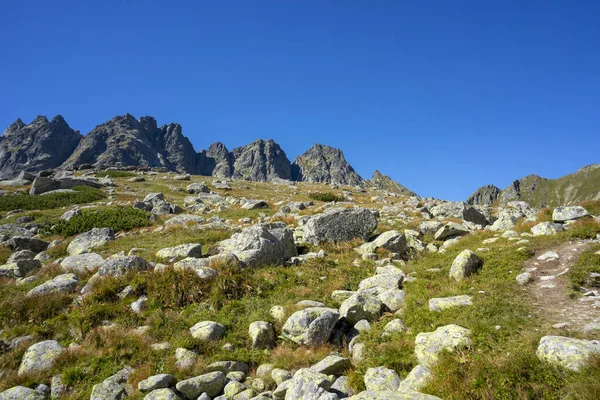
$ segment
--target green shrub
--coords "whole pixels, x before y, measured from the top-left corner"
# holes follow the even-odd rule
[[[344,201],[344,198],[340,196],[335,195],[334,193],[326,192],[313,192],[309,194],[309,198],[313,200],[321,201],[326,202],[339,202]]]
[[[74,217],[67,221],[62,219],[51,229],[51,233],[67,237],[88,231],[95,228],[111,227],[114,231],[129,230],[138,227],[148,226],[151,225],[149,213],[135,208],[127,207],[116,207],[90,211],[83,210],[82,215]]]
[[[42,195],[16,194],[0,196],[0,211],[8,211],[17,209],[30,210],[39,210],[59,208],[67,205],[76,204],[88,203],[100,200],[105,198],[105,194],[100,190],[85,186],[77,186],[72,189],[76,192],[62,193],[53,193]]]
[[[132,177],[137,175],[133,172],[129,171],[111,170],[108,170],[106,171],[102,171],[97,173],[98,178],[99,177],[103,177],[107,176],[111,178],[115,178]]]

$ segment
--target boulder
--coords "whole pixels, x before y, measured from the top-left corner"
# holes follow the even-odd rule
[[[323,242],[338,242],[349,241],[357,238],[367,241],[372,233],[377,227],[377,218],[370,210],[362,208],[353,209],[335,208],[309,218],[303,228],[303,238],[306,242],[311,243],[316,245]]]
[[[128,395],[125,386],[127,380],[129,376],[133,371],[133,369],[126,367],[93,387],[90,397],[90,400],[118,400],[125,399]]]
[[[540,360],[555,366],[564,368],[575,371],[578,371],[585,366],[588,359],[594,352],[600,355],[600,340],[586,340],[557,336],[543,336],[541,340],[536,352],[537,355]]]
[[[145,392],[149,392],[154,390],[159,389],[174,387],[176,383],[176,379],[173,375],[167,374],[157,374],[149,377],[143,380],[138,383],[138,390]]]
[[[450,222],[438,229],[435,234],[434,237],[435,240],[444,240],[461,236],[469,234],[469,230],[462,225],[452,222]]]
[[[101,263],[97,272],[98,276],[110,275],[113,276],[122,276],[131,271],[143,271],[150,270],[152,267],[146,260],[138,256],[131,256],[115,255],[108,258]]]
[[[349,323],[354,324],[363,319],[370,321],[378,320],[381,314],[382,304],[380,300],[376,297],[368,294],[359,292],[353,295],[342,303],[340,307],[340,315],[348,320]]]
[[[480,270],[483,266],[483,260],[473,252],[470,250],[464,250],[456,257],[451,267],[449,275],[452,278],[458,281],[475,273]]]
[[[11,238],[16,236],[23,237],[23,236],[28,237],[32,237],[33,235],[32,231],[21,226],[17,224],[10,223],[8,224],[4,224],[0,225],[0,238],[4,237],[6,241]]]
[[[309,368],[315,371],[329,376],[330,375],[338,376],[342,375],[345,371],[351,367],[351,363],[350,359],[334,354],[331,354],[316,364]]]
[[[223,325],[213,321],[203,321],[196,324],[190,328],[190,333],[193,338],[208,342],[209,341],[215,341],[219,340],[224,336],[226,328]]]
[[[180,214],[176,216],[169,219],[165,221],[165,226],[175,226],[180,225],[184,226],[197,225],[204,223],[206,220],[205,218],[200,216],[189,214]]]
[[[77,255],[65,257],[60,264],[63,270],[69,272],[82,273],[86,272],[91,271],[102,264],[104,260],[99,254],[95,253],[85,253]]]
[[[332,385],[327,375],[318,372],[308,368],[304,368],[297,371],[289,382],[287,391],[285,396],[285,400],[332,400],[337,399],[337,396],[328,393],[327,390]]]
[[[72,256],[90,252],[93,249],[103,246],[114,239],[114,231],[110,228],[95,228],[79,235],[68,244],[67,252]]]
[[[404,255],[408,250],[407,239],[405,235],[395,230],[387,231],[379,235],[376,239],[371,242],[366,243],[360,246],[355,249],[359,254],[374,253],[381,248],[400,255]]]
[[[74,292],[79,281],[76,275],[70,273],[59,275],[48,281],[34,288],[27,293],[26,297],[31,297],[35,296],[48,294],[53,293],[69,293]]]
[[[578,219],[589,216],[588,211],[584,207],[580,206],[561,206],[555,208],[552,215],[552,220],[555,222],[564,222]]]
[[[47,397],[45,393],[41,392],[22,386],[15,386],[0,393],[0,400],[45,400]]]
[[[470,330],[456,325],[452,324],[440,327],[433,332],[423,333],[419,333],[415,340],[415,352],[417,359],[421,365],[428,368],[437,363],[440,352],[445,351],[453,352],[454,350],[470,346],[471,345],[470,334]]]
[[[27,250],[37,253],[47,250],[50,243],[49,242],[38,239],[25,236],[12,236],[6,243],[9,248],[13,251]]]
[[[435,396],[416,392],[382,391],[369,391],[367,390],[348,398],[348,400],[441,400],[440,398]]]
[[[227,382],[226,375],[218,371],[216,372],[212,372],[178,382],[176,385],[177,390],[183,394],[188,399],[197,399],[201,394],[206,393],[211,398],[218,396],[223,390]]]
[[[65,350],[59,343],[53,340],[48,340],[39,342],[29,347],[26,351],[22,358],[18,373],[19,376],[41,371],[45,371],[51,368],[54,362],[55,358],[62,354]]]
[[[191,194],[204,193],[210,193],[210,190],[206,184],[202,183],[192,183],[186,187],[186,191]]]
[[[430,212],[434,217],[443,218],[456,218],[476,224],[484,226],[489,224],[488,218],[477,208],[462,202],[446,202],[430,208]]]
[[[251,346],[254,348],[265,349],[269,349],[275,347],[276,343],[275,338],[275,330],[272,324],[268,322],[262,321],[257,321],[250,324],[249,329],[249,334],[252,342]]]
[[[39,269],[41,266],[41,262],[38,260],[32,259],[34,260],[20,260],[6,263],[5,265],[0,266],[0,277],[4,277],[15,278],[25,277],[29,272]]]
[[[202,256],[202,247],[200,243],[188,243],[168,248],[164,248],[160,250],[156,253],[156,257],[163,259],[184,258],[189,257],[198,258]]]
[[[232,253],[242,262],[248,266],[253,267],[269,265],[283,265],[285,261],[293,257],[297,256],[297,250],[295,244],[292,230],[286,227],[284,223],[276,222],[278,223],[259,224],[243,229],[241,232],[233,234],[231,238],[220,242],[218,246],[220,253]]]
[[[340,315],[339,310],[322,307],[315,307],[313,308],[308,308],[296,312],[289,317],[282,328],[282,336],[298,344],[309,346],[319,346],[327,342]]]
[[[458,295],[460,296],[455,296],[440,298],[433,298],[429,300],[429,308],[431,311],[435,311],[439,312],[443,310],[455,307],[464,306],[468,306],[472,305],[472,297],[468,295]]]
[[[542,222],[532,227],[531,231],[534,236],[553,235],[560,232],[564,231],[564,228],[562,224],[551,222]]]
[[[377,367],[375,368],[369,368],[364,375],[364,383],[367,390],[374,391],[395,391],[398,389],[401,379],[395,371],[384,367]]]
[[[400,392],[419,392],[422,388],[426,386],[429,381],[434,377],[430,370],[421,365],[416,365],[409,373],[400,384],[398,390]]]
[[[143,400],[181,400],[181,397],[180,397],[172,390],[168,388],[164,388],[162,389],[158,389],[154,390],[146,395]]]

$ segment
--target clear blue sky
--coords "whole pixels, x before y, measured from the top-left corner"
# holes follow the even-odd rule
[[[317,142],[341,148],[352,165],[366,179],[377,168],[423,196],[463,200],[479,186],[491,183],[503,188],[517,178],[532,173],[552,178],[569,173],[584,165],[600,162],[600,1],[349,1],[295,0],[191,1],[23,1],[5,0],[0,5],[0,54],[0,131],[19,117],[28,122],[38,115],[62,114],[70,125],[85,134],[95,126],[119,114],[154,115],[160,123],[179,122],[197,150],[222,140],[230,149],[258,138],[272,138],[281,144],[291,160]]]

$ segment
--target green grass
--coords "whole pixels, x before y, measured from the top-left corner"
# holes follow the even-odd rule
[[[570,268],[569,277],[572,289],[575,293],[580,293],[579,287],[584,286],[591,289],[587,283],[589,274],[593,272],[600,273],[600,254],[596,254],[596,252],[600,251],[600,245],[595,245],[580,257],[578,261]]]
[[[98,178],[99,177],[105,177],[107,176],[111,178],[122,178],[133,177],[137,175],[136,173],[129,171],[112,170],[108,170],[106,171],[101,171],[97,173]]]
[[[42,195],[14,194],[12,195],[0,196],[0,211],[8,211],[17,209],[30,210],[39,210],[52,209],[67,206],[73,204],[91,203],[105,198],[104,193],[100,190],[84,186],[79,187],[74,187],[75,193],[54,193]]]
[[[345,200],[343,197],[335,195],[334,193],[326,192],[312,192],[310,193],[309,194],[309,198],[313,200],[327,202],[340,202]]]
[[[130,207],[112,207],[95,210],[82,210],[82,215],[73,217],[68,220],[60,220],[57,224],[53,226],[50,232],[55,235],[60,235],[64,237],[71,236],[88,231],[94,228],[110,227],[115,231],[125,231],[140,227],[151,225],[150,218],[150,214],[142,210]]]

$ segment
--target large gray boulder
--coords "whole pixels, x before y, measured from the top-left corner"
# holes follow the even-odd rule
[[[259,224],[246,228],[240,232],[235,234],[230,238],[219,243],[218,248],[221,253],[229,253],[233,254],[242,262],[250,267],[254,267],[268,265],[281,265],[291,258],[297,256],[297,251],[294,240],[292,230],[286,227],[284,223],[280,223]]]
[[[409,250],[406,236],[402,233],[395,230],[387,231],[381,234],[374,240],[360,246],[355,249],[359,254],[375,253],[377,249],[384,249],[394,253],[402,254],[406,254]]]
[[[67,248],[67,252],[72,256],[90,252],[93,249],[103,246],[114,239],[114,231],[110,228],[94,228],[89,231],[82,233],[70,242]]]
[[[464,225],[451,222],[444,225],[435,232],[434,239],[437,240],[444,240],[457,237],[462,236],[469,234],[469,231]]]
[[[5,224],[0,225],[0,236],[3,240],[7,240],[13,237],[18,236],[32,237],[33,235],[32,231],[21,226],[13,223]]]
[[[401,379],[395,371],[384,367],[377,367],[375,368],[369,368],[364,375],[364,382],[367,390],[376,391],[395,391],[398,389]]]
[[[324,307],[311,307],[296,312],[289,317],[282,328],[282,336],[298,344],[309,346],[319,346],[327,342],[335,325],[340,317],[338,310]]]
[[[91,271],[102,264],[104,260],[99,254],[95,253],[85,253],[77,255],[68,256],[63,259],[60,264],[63,270],[67,272],[83,273]]]
[[[200,243],[188,243],[169,248],[165,248],[160,250],[156,253],[156,257],[163,259],[182,258],[190,257],[197,258],[202,256],[202,247]]]
[[[430,212],[434,217],[441,218],[457,218],[480,225],[485,226],[489,224],[488,218],[481,211],[474,207],[462,202],[446,202],[430,208]]]
[[[50,243],[46,241],[38,239],[25,236],[14,236],[6,242],[7,246],[13,251],[27,250],[37,253],[47,250]]]
[[[272,324],[268,322],[264,321],[256,321],[251,323],[249,327],[249,334],[251,341],[252,348],[267,349],[275,347],[276,343],[275,334],[275,330]]]
[[[564,231],[564,228],[562,224],[551,222],[542,222],[532,227],[531,230],[532,234],[535,236],[553,235],[558,233]]]
[[[370,210],[362,208],[353,209],[337,208],[333,208],[321,214],[317,214],[309,219],[304,226],[303,231],[303,237],[305,241],[316,245],[325,242],[338,242],[349,241],[357,238],[367,241],[377,227],[377,218]]]
[[[173,375],[167,374],[157,374],[149,377],[143,380],[138,383],[138,390],[145,392],[149,392],[154,390],[159,389],[174,387],[177,381]]]
[[[181,397],[180,397],[172,390],[168,388],[164,388],[160,389],[157,389],[152,391],[145,396],[143,400],[181,400]]]
[[[452,352],[458,349],[470,346],[472,342],[470,338],[471,334],[469,330],[457,325],[452,324],[440,327],[433,332],[419,333],[415,340],[415,354],[420,364],[428,368],[436,364],[439,358],[439,354],[443,351],[447,351]]]
[[[589,216],[588,211],[584,207],[580,206],[561,206],[555,208],[553,212],[552,219],[555,222],[564,222],[578,219],[583,218]]]
[[[51,368],[56,358],[66,350],[57,342],[53,340],[47,340],[45,341],[39,342],[29,347],[26,351],[22,358],[20,366],[18,371],[18,375],[21,376],[35,372],[44,371]]]
[[[32,260],[18,260],[10,262],[0,266],[0,277],[17,278],[24,277],[30,272],[39,269],[41,266],[41,261],[34,259]]]
[[[318,372],[308,368],[304,368],[297,371],[292,379],[288,383],[288,388],[285,396],[285,400],[336,400],[338,397],[334,394],[328,392],[327,390],[332,385],[327,375]]]
[[[377,297],[364,293],[358,293],[354,294],[342,303],[340,307],[340,315],[353,325],[359,321],[364,319],[370,321],[378,320],[381,315],[382,307],[382,303]]]
[[[590,356],[595,353],[600,356],[600,340],[586,340],[557,336],[543,336],[541,340],[536,352],[537,355],[540,360],[555,366],[577,371],[584,367]]]
[[[483,260],[472,251],[470,250],[464,250],[456,257],[451,267],[449,275],[452,278],[458,281],[475,273],[480,270],[483,266]]]
[[[211,398],[215,397],[221,394],[227,382],[226,375],[219,371],[216,371],[181,381],[176,384],[177,390],[183,394],[188,399],[195,399],[203,393],[205,393]]]
[[[74,292],[78,283],[78,279],[77,276],[71,273],[59,275],[48,281],[34,288],[27,293],[26,297],[30,297],[54,293],[69,293]]]
[[[220,339],[224,336],[226,330],[225,326],[219,323],[212,321],[202,321],[197,323],[193,326],[189,330],[192,337],[206,342],[212,341],[216,341]]]
[[[42,392],[22,386],[15,386],[0,393],[0,400],[46,400],[46,394]]]
[[[60,179],[55,179],[44,177],[37,177],[33,182],[30,188],[29,195],[38,195],[53,191],[62,190],[69,190],[77,186],[86,186],[94,188],[100,188],[104,185],[94,180],[69,177],[67,177]]]
[[[106,259],[101,263],[97,272],[98,277],[107,275],[114,276],[122,276],[131,271],[136,271],[134,272],[150,270],[153,267],[145,260],[139,256],[130,256],[116,255]]]
[[[125,399],[128,395],[125,385],[129,376],[133,371],[133,369],[126,367],[98,384],[94,385],[90,396],[90,400],[118,400]]]

